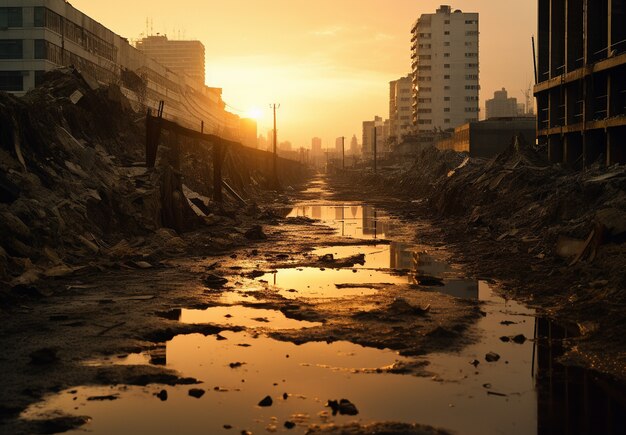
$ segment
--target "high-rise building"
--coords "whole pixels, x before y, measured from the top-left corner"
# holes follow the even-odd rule
[[[359,153],[359,149],[358,140],[356,135],[353,135],[353,136],[350,143],[350,154],[354,156],[358,155]]]
[[[205,83],[205,47],[200,41],[194,40],[170,40],[164,35],[147,36],[136,43],[136,48],[174,72],[181,75],[185,74],[203,84]]]
[[[504,87],[499,91],[494,91],[494,98],[486,100],[486,119],[501,117],[515,117],[519,115],[519,111],[517,99],[512,97],[510,99],[506,90]]]
[[[412,92],[412,80],[410,75],[390,82],[389,115],[390,125],[390,135],[393,139],[395,144],[400,143],[405,135],[411,132],[412,128],[412,100],[411,96]]]
[[[374,120],[370,121],[364,121],[362,129],[362,154],[367,157],[371,157],[374,152],[374,131],[376,131],[376,149],[377,153],[382,151],[385,145],[384,136],[384,127],[385,123],[381,117],[375,116]]]
[[[448,130],[465,123],[478,120],[479,114],[479,13],[464,13],[459,10],[452,11],[451,7],[443,5],[433,14],[422,14],[412,28],[412,44],[413,104],[412,119],[415,132],[431,132],[435,129]]]
[[[537,86],[533,89],[537,100],[537,138],[540,143],[547,144],[549,159],[556,163],[565,163],[578,168],[590,165],[602,157],[603,162],[609,165],[626,162],[626,24],[626,2],[622,0],[593,0],[577,1],[555,0],[539,0],[538,6]]]

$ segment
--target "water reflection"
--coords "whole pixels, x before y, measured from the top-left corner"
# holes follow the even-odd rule
[[[604,376],[575,367],[570,367],[557,363],[556,359],[564,354],[563,340],[577,335],[577,331],[556,324],[545,318],[539,318],[536,325],[537,347],[538,434],[622,434],[626,433],[626,392],[623,383],[618,383]]]
[[[366,239],[385,239],[391,229],[391,224],[387,215],[376,210],[374,207],[365,205],[304,205],[293,208],[287,217],[307,217],[321,221],[321,223],[336,230],[339,235],[347,237]]]
[[[295,329],[315,327],[321,324],[305,321],[301,321],[288,318],[281,312],[277,310],[264,309],[240,306],[236,306],[222,306],[210,307],[202,310],[190,309],[182,309],[179,321],[183,323],[192,324],[213,323],[211,324],[242,326],[249,328],[284,329]]]

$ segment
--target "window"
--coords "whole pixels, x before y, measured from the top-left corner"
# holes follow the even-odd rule
[[[444,31],[444,35],[450,35],[450,31]]]
[[[450,101],[450,97],[444,97],[444,101]]]
[[[447,112],[445,113],[450,112],[450,108],[444,108],[444,112]]]
[[[450,57],[450,53],[444,53],[444,58],[449,58]]]
[[[465,112],[478,112],[479,110],[479,108],[475,107],[466,107],[465,110]]]
[[[445,41],[447,42],[444,42],[444,46],[450,46],[450,42],[449,41]]]
[[[478,101],[478,97],[476,96],[466,96],[465,99],[465,101],[471,102],[474,101]]]
[[[408,116],[401,116],[400,119],[403,120],[408,120],[411,118]]]
[[[478,31],[466,31],[466,36],[476,36],[478,35]]]
[[[466,47],[473,46],[473,43],[471,42],[465,42],[465,45]]]
[[[465,53],[465,57],[467,58],[471,58],[478,57],[478,53]]]
[[[465,20],[465,24],[478,24],[478,21],[476,20]]]
[[[479,90],[480,88],[480,86],[478,85],[466,85],[465,88],[467,90]]]
[[[0,7],[0,28],[19,27],[23,27],[22,11],[22,7]]]
[[[45,27],[45,8],[43,7],[35,7],[34,10],[34,27]]]
[[[431,66],[429,65],[419,65],[417,68],[417,70],[431,70]]]
[[[425,108],[421,108],[417,110],[417,113],[432,113],[432,109]]]
[[[450,79],[450,75],[444,75],[444,79]]]
[[[422,87],[420,86],[418,90],[418,92],[431,92],[432,88],[430,87]]]
[[[427,77],[422,76],[418,77],[418,81],[424,81],[429,82],[431,81],[431,77]]]
[[[23,75],[22,71],[0,71],[0,91],[23,91]]]
[[[418,124],[425,124],[427,125],[432,124],[432,120],[428,119],[419,119],[418,122]]]
[[[445,85],[444,88],[444,90],[449,90],[452,88],[448,85]]]
[[[0,40],[0,59],[22,59],[23,55],[23,40],[9,39],[4,40]]]
[[[478,64],[476,63],[468,63],[465,65],[466,69],[470,69],[477,68],[478,66]]]
[[[444,123],[449,124],[450,123],[450,119],[444,119]]]
[[[41,39],[38,39],[34,40],[34,58],[37,59],[46,59],[46,47],[45,40]]]
[[[420,103],[431,103],[432,101],[432,99],[430,98],[419,98],[418,101]]]
[[[45,71],[41,70],[37,70],[36,72],[35,70],[35,86],[39,86],[43,82],[43,78],[45,74]]]
[[[444,68],[450,69],[448,68],[450,68],[450,64],[444,64]]]
[[[429,49],[431,48],[431,44],[420,44],[417,46],[421,49]]]
[[[450,20],[444,20],[444,24],[450,24]]]
[[[429,60],[433,57],[430,55],[419,55],[419,59],[422,60]]]
[[[474,74],[468,74],[470,75],[466,75],[465,78],[467,80],[478,80],[478,75]]]

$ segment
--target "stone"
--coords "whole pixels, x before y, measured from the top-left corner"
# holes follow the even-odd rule
[[[258,406],[263,407],[267,407],[272,406],[273,402],[272,398],[269,395],[264,398],[258,403]]]
[[[494,352],[490,352],[485,355],[485,360],[488,362],[495,362],[499,360],[500,359],[500,355]]]
[[[201,398],[205,393],[205,391],[203,389],[193,388],[188,391],[189,396],[196,398]]]

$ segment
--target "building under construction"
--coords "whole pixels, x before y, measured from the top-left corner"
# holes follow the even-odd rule
[[[608,164],[626,163],[626,0],[538,0],[538,46],[536,72],[537,83],[534,90],[538,106],[537,131],[538,141],[547,144],[550,161],[563,162],[577,168],[585,167],[601,159]]]

